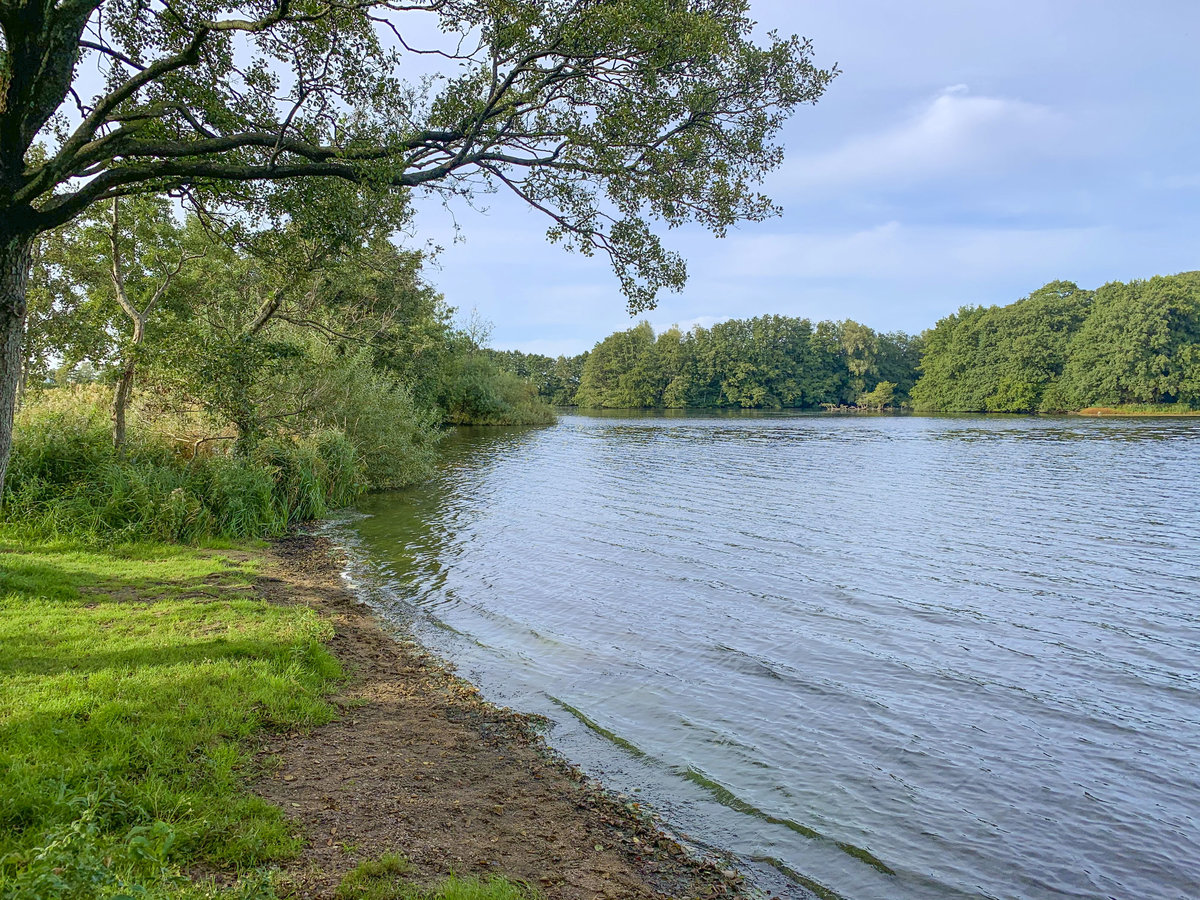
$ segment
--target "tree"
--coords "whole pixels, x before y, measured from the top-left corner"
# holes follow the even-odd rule
[[[858,406],[870,410],[882,410],[893,406],[897,387],[896,383],[881,380],[872,390],[861,395],[858,399]]]
[[[785,117],[800,103],[815,102],[837,71],[816,68],[808,41],[772,35],[763,47],[751,43],[747,0],[336,0],[232,0],[129,3],[124,0],[0,0],[0,487],[7,464],[33,241],[99,202],[135,194],[174,192],[196,203],[232,203],[244,210],[285,220],[296,210],[294,192],[281,207],[267,185],[285,180],[333,178],[370,190],[423,189],[469,195],[478,190],[509,190],[550,217],[549,237],[583,253],[609,255],[632,309],[648,308],[660,288],[678,288],[686,277],[682,260],[665,250],[646,220],[697,221],[720,234],[736,221],[762,219],[777,210],[754,186],[782,159],[774,138]],[[403,58],[423,51],[443,56],[453,73],[432,81],[408,82],[398,72]],[[429,14],[458,45],[416,48],[405,35],[419,13]],[[89,99],[89,78],[98,68],[103,87]]]
[[[1106,284],[1095,292],[1094,306],[1073,339],[1064,373],[1064,393],[1074,407],[1127,403],[1194,402],[1200,399],[1200,348],[1200,273],[1190,272],[1167,277],[1157,276],[1145,281]]]
[[[164,199],[153,197],[116,199],[93,208],[70,225],[40,239],[35,254],[33,287],[27,311],[22,385],[36,368],[44,368],[51,357],[69,368],[86,360],[103,380],[115,383],[112,407],[114,446],[124,445],[125,413],[151,317],[164,303],[171,284],[189,258],[179,245],[183,230]]]
[[[636,408],[656,406],[660,402],[662,382],[654,332],[648,322],[642,321],[635,327],[610,335],[592,350],[583,366],[576,398],[578,405],[589,408]]]
[[[1059,405],[1060,383],[1074,336],[1091,312],[1092,294],[1069,282],[1055,280],[1015,303],[1003,307],[965,308],[939,322],[926,336],[921,366],[923,375],[911,395],[918,408],[947,411],[998,412],[1028,412],[1052,409]]]
[[[1130,403],[1196,403],[1200,398],[1200,273],[1187,272],[1171,276],[1156,276],[1148,280],[1107,284],[1093,292],[1066,281],[1053,281],[1015,303],[1003,307],[965,308],[941,321],[923,336],[922,376],[910,394],[916,408],[947,411],[1010,412],[1059,412],[1091,406]]]
[[[112,408],[114,447],[121,448],[126,444],[126,412],[132,391],[139,352],[144,341],[148,320],[183,267],[192,257],[177,247],[172,247],[174,260],[164,260],[162,253],[150,252],[136,245],[147,229],[160,244],[173,245],[177,230],[170,218],[170,212],[151,198],[137,198],[145,208],[142,218],[130,233],[122,229],[120,198],[110,200],[111,226],[108,235],[108,257],[113,293],[118,304],[130,321],[130,333],[122,352]],[[144,271],[156,262],[163,272]],[[129,259],[131,255],[136,262],[132,268]],[[133,247],[123,246],[132,243]]]
[[[876,381],[878,376],[877,359],[879,348],[879,337],[872,329],[853,320],[848,319],[838,324],[838,329],[845,365],[849,375],[848,387],[849,395],[844,399],[850,402],[856,402],[859,396],[870,389],[868,386]]]
[[[369,349],[374,362],[384,363],[397,344],[393,329],[412,293],[421,293],[418,256],[397,250],[386,238],[392,220],[382,210],[378,227],[367,221],[372,213],[347,199],[338,205],[339,215],[318,224],[293,219],[285,228],[258,233],[232,227],[217,231],[194,216],[189,221],[184,244],[195,251],[183,261],[197,261],[179,276],[180,292],[195,298],[192,307],[174,323],[177,338],[184,338],[169,360],[159,360],[159,377],[172,384],[174,393],[195,399],[219,421],[235,425],[238,454],[247,455],[263,435],[267,423],[303,419],[315,402],[308,382],[299,389],[287,389],[279,378],[306,358],[307,332],[317,333],[347,354]]]

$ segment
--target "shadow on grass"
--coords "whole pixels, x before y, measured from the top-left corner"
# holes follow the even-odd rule
[[[28,632],[22,635],[4,638],[0,647],[0,673],[9,675],[32,674],[43,676],[53,676],[61,674],[92,674],[107,671],[117,674],[126,674],[152,667],[188,666],[227,659],[268,658],[281,653],[280,643],[261,640],[231,639],[220,637],[205,641],[175,646],[109,651],[69,651],[69,655],[62,654],[60,645],[48,644],[44,637],[36,633]]]
[[[19,861],[0,871],[0,896],[10,880],[34,877],[23,868],[49,832],[70,826],[76,799],[104,786],[131,812],[121,828],[167,820],[179,835],[175,860],[188,866],[202,859],[221,866],[248,867],[292,853],[296,845],[280,812],[245,790],[246,741],[264,730],[303,728],[329,720],[333,711],[323,698],[341,668],[322,645],[329,628],[308,608],[270,604],[247,591],[256,564],[249,558],[236,568],[217,552],[185,548],[124,548],[120,553],[77,545],[13,542],[0,533],[0,860]],[[98,832],[84,841],[100,860],[122,836],[115,823],[97,822]]]

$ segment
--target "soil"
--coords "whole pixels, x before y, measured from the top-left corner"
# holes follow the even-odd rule
[[[254,785],[256,792],[286,811],[307,840],[301,856],[285,868],[283,890],[297,897],[331,898],[342,876],[360,861],[399,851],[411,861],[413,881],[430,885],[446,875],[501,875],[534,888],[545,899],[746,897],[741,877],[721,860],[692,858],[636,805],[608,793],[546,748],[538,733],[538,721],[484,702],[474,688],[404,635],[389,632],[342,583],[338,552],[325,537],[296,534],[273,545],[259,588],[271,601],[311,605],[332,623],[336,632],[330,646],[349,676],[333,700],[341,712],[336,721],[308,732],[273,736],[260,750],[264,774]]]

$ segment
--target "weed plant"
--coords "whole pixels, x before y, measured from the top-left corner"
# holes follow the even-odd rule
[[[376,860],[363,860],[343,878],[335,893],[337,900],[537,900],[538,893],[501,877],[478,878],[451,876],[442,880],[434,889],[423,888],[400,878],[412,869],[403,856],[394,853],[386,853]]]

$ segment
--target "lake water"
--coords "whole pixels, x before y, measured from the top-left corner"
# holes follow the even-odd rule
[[[500,703],[551,716],[550,742],[615,788],[642,797],[697,844],[730,850],[764,888],[786,897],[897,898],[1200,898],[1200,419],[626,416],[564,418],[552,428],[463,430],[451,440],[439,477],[423,489],[373,498],[346,534],[363,560],[355,569],[374,604],[405,621]]]

